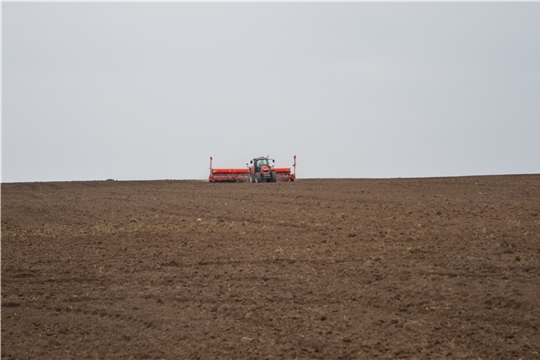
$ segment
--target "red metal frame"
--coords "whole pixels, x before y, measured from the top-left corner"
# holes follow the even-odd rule
[[[244,182],[249,181],[250,168],[230,168],[212,169],[212,162],[214,158],[210,157],[210,169],[209,182]],[[272,169],[276,172],[277,180],[280,181],[296,181],[296,156],[295,154],[293,167],[295,172],[291,174],[291,168],[276,168]]]

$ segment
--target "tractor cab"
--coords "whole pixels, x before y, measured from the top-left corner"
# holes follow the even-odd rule
[[[263,166],[271,167],[270,166],[268,159],[264,158],[262,159],[256,159],[256,163],[255,165],[256,171],[260,171]]]
[[[252,161],[250,162],[254,164],[255,172],[260,172],[262,167],[265,166],[269,168],[271,167],[269,160],[269,158],[260,157],[262,158],[257,158],[252,160]],[[273,162],[274,162],[273,158],[272,161]]]

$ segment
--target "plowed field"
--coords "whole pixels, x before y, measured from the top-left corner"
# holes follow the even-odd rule
[[[243,184],[212,184],[200,181],[122,181],[2,184],[2,330],[2,359],[232,359],[365,359],[382,358],[437,359],[540,359],[540,175],[366,180],[300,180],[293,183]]]

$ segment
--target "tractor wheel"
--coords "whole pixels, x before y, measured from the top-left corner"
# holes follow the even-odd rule
[[[276,182],[277,180],[277,175],[275,171],[272,171],[271,174],[271,182]]]
[[[255,182],[257,183],[261,182],[261,177],[260,172],[256,172],[255,175]]]

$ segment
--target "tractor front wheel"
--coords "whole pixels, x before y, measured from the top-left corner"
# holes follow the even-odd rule
[[[256,172],[255,175],[255,182],[257,183],[261,182],[261,176],[260,172]]]
[[[276,182],[277,180],[277,176],[276,171],[272,171],[271,174],[271,182]]]

